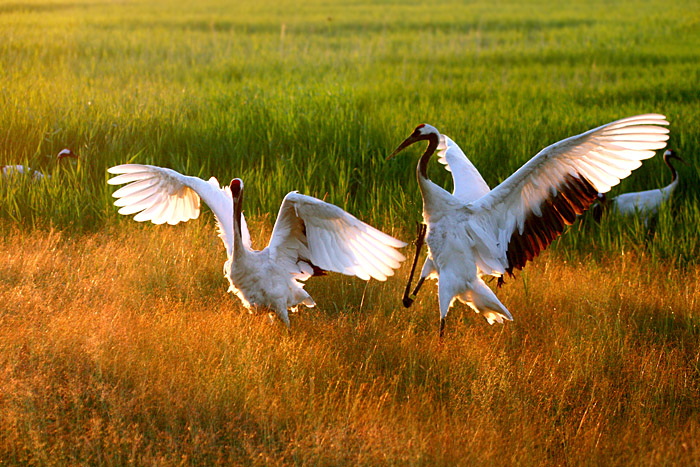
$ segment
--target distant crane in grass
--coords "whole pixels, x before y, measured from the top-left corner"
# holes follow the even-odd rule
[[[314,300],[304,289],[303,281],[330,271],[358,277],[364,280],[374,279],[383,281],[393,274],[405,257],[397,250],[406,244],[368,225],[336,206],[312,197],[293,192],[288,193],[283,200],[268,246],[260,251],[252,249],[250,235],[242,212],[243,180],[236,178],[227,187],[220,187],[215,177],[206,182],[198,177],[186,176],[170,169],[147,165],[127,164],[110,168],[107,172],[118,175],[107,182],[113,185],[128,183],[113,194],[121,215],[135,214],[134,220],[173,224],[199,217],[200,198],[213,210],[228,257],[224,265],[224,274],[230,283],[229,291],[233,292],[249,310],[261,308],[273,311],[289,326],[288,308],[295,312],[298,305],[315,306]]]
[[[35,182],[51,176],[45,175],[41,172],[33,169],[28,166],[20,165],[6,165],[1,167],[0,172],[1,178],[6,181],[12,177],[22,176],[24,175],[32,177]],[[56,159],[59,162],[67,157],[78,158],[71,150],[66,148],[62,150],[57,154]]]
[[[439,146],[441,134],[433,126],[422,124],[388,156],[388,160],[415,142],[427,141],[429,145],[417,164],[417,177],[423,200],[423,215],[427,228],[428,255],[438,279],[438,291],[440,314],[440,336],[444,332],[445,318],[452,304],[457,298],[485,317],[490,324],[512,319],[511,314],[481,278],[485,275],[497,276],[501,285],[505,274],[512,275],[514,269],[521,269],[551,243],[555,238],[596,200],[598,193],[604,193],[641,165],[641,161],[654,156],[654,151],[665,147],[669,130],[658,125],[669,125],[663,115],[647,114],[622,119],[560,141],[545,148],[499,185],[473,201],[465,202],[432,182],[427,175],[428,162]]]
[[[625,193],[608,200],[604,194],[599,195],[599,203],[593,211],[593,214],[596,221],[600,220],[603,211],[612,209],[613,212],[624,216],[631,216],[637,214],[641,216],[645,226],[647,226],[649,219],[658,213],[659,208],[664,204],[668,202],[677,187],[679,180],[678,174],[671,161],[675,159],[687,165],[687,163],[672,150],[666,150],[662,158],[671,171],[672,179],[670,184],[662,188],[643,191]]]

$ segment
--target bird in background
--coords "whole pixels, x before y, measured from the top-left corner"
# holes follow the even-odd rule
[[[50,178],[50,175],[46,175],[41,172],[24,165],[6,165],[1,167],[0,171],[0,175],[3,180],[8,180],[12,177],[27,175],[27,176],[31,176],[34,181],[37,182],[45,178]],[[70,150],[66,148],[59,152],[56,157],[57,163],[66,158],[77,158],[79,157]]]
[[[437,276],[440,314],[440,335],[443,334],[447,312],[455,300],[461,301],[485,317],[490,324],[512,319],[512,315],[482,279],[485,275],[497,276],[501,285],[505,274],[513,275],[514,270],[521,269],[544,249],[596,200],[598,193],[605,193],[640,166],[642,160],[653,157],[654,151],[665,147],[668,139],[668,123],[663,115],[647,114],[622,119],[560,141],[545,148],[493,190],[487,191],[488,186],[481,186],[482,196],[466,201],[461,198],[461,184],[456,176],[455,194],[450,193],[430,180],[427,173],[428,162],[439,146],[441,135],[435,127],[425,124],[418,125],[387,159],[391,159],[411,145],[420,141],[427,141],[428,145],[417,165],[417,178],[423,201],[423,215],[427,228],[426,240],[432,275]],[[472,181],[477,178],[469,167],[470,176]],[[478,196],[476,191],[463,198]]]
[[[263,309],[273,311],[289,327],[288,309],[295,311],[298,305],[315,306],[314,300],[304,289],[304,281],[313,276],[325,275],[329,271],[358,277],[364,280],[375,279],[384,282],[406,258],[397,250],[406,244],[368,225],[336,206],[295,191],[288,193],[283,200],[267,247],[259,251],[252,248],[250,235],[242,211],[244,185],[242,179],[234,178],[228,186],[221,187],[215,177],[205,181],[197,177],[183,175],[171,169],[147,165],[127,164],[110,168],[107,172],[119,175],[108,180],[110,185],[128,184],[114,192],[115,204],[123,215],[136,214],[133,220],[172,225],[199,217],[201,198],[213,211],[228,258],[224,265],[224,274],[230,283],[229,291],[234,293],[248,310]]]
[[[687,165],[689,164],[681,158],[672,150],[666,150],[663,155],[663,159],[671,172],[672,179],[670,184],[662,188],[621,194],[609,200],[603,193],[599,194],[598,199],[599,203],[591,210],[596,221],[600,221],[603,211],[610,210],[619,215],[626,216],[639,215],[641,216],[645,226],[647,226],[649,219],[657,214],[661,206],[669,201],[679,182],[678,173],[672,164],[672,160],[677,160]]]

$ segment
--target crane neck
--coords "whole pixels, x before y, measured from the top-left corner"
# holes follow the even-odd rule
[[[671,171],[672,175],[672,179],[671,184],[675,183],[677,180],[678,175],[676,170],[672,164],[669,158],[665,156],[664,161]]]
[[[245,249],[243,245],[242,236],[242,225],[241,221],[242,211],[242,205],[243,193],[241,192],[237,197],[233,199],[233,257],[237,254],[241,254]]]
[[[427,173],[428,162],[437,149],[439,142],[439,135],[431,134],[427,137],[429,142],[428,147],[420,159],[417,168],[417,179],[423,202],[423,212],[424,220],[428,223],[435,221],[445,213],[453,208],[457,207],[456,198],[446,190],[429,179]]]
[[[419,161],[417,169],[418,177],[421,177],[427,180],[428,178],[427,173],[427,169],[428,163],[430,159],[435,152],[438,146],[439,142],[439,136],[433,133],[427,134],[427,139],[429,143],[424,153],[421,157]]]

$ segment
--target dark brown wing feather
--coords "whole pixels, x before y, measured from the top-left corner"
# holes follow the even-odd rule
[[[558,188],[557,194],[550,198],[545,199],[540,208],[542,215],[538,216],[531,212],[526,219],[522,233],[516,229],[511,236],[507,247],[506,256],[508,263],[506,272],[509,276],[513,276],[513,270],[518,270],[523,268],[527,262],[532,260],[564,231],[565,226],[573,224],[577,216],[585,212],[598,197],[598,192],[592,184],[584,177],[577,178],[571,175],[567,175],[563,183]],[[499,287],[504,283],[503,277],[499,277],[498,282]]]

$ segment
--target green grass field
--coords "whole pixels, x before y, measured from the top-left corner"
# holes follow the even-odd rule
[[[0,1],[0,165],[25,163],[54,176],[42,183],[0,183],[0,464],[352,464],[690,464],[700,462],[700,262],[700,203],[700,11],[697,2],[488,2],[478,3],[286,1],[116,2]],[[225,257],[208,211],[185,226],[142,226],[116,213],[105,169],[124,162],[152,163],[225,183],[235,176],[246,181],[246,215],[260,232],[255,245],[263,246],[284,194],[293,189],[328,200],[409,242],[422,208],[415,176],[416,148],[386,163],[387,155],[420,123],[429,122],[454,139],[493,187],[548,144],[619,118],[649,111],[665,114],[670,122],[670,146],[691,165],[678,167],[681,185],[650,231],[637,220],[604,219],[603,225],[577,224],[497,293],[516,320],[494,328],[461,305],[451,310],[445,342],[437,342],[437,296],[430,285],[409,312],[399,304],[409,265],[384,285],[335,276],[309,281],[307,288],[320,306],[293,316],[290,334],[260,316],[246,315],[220,275]],[[612,190],[612,195],[667,185],[671,175],[657,156]],[[78,163],[57,165],[53,157],[66,146],[81,156]],[[433,163],[430,176],[451,190],[449,174]]]

